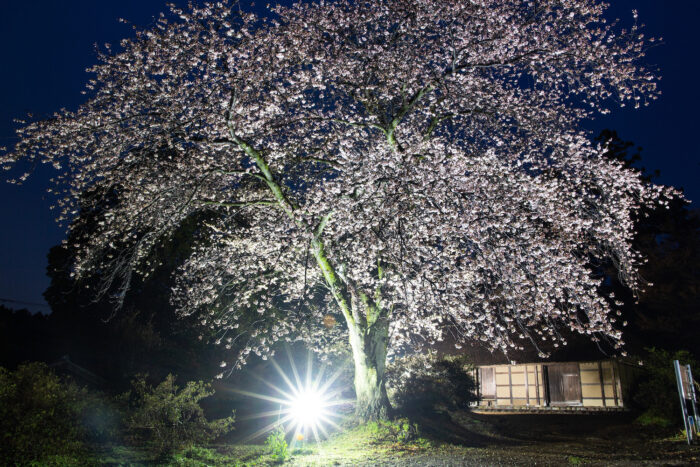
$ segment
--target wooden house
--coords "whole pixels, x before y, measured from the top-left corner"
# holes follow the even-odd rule
[[[487,410],[616,410],[623,409],[628,401],[630,384],[636,371],[632,365],[616,360],[569,362],[542,362],[527,364],[498,364],[477,366],[474,371],[477,384],[478,397],[477,408]]]

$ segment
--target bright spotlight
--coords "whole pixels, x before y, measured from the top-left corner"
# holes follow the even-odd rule
[[[343,388],[332,386],[344,369],[344,366],[339,367],[331,376],[324,377],[326,366],[321,367],[319,372],[313,373],[311,354],[309,354],[304,372],[299,372],[293,358],[288,353],[291,370],[291,374],[283,370],[273,358],[270,361],[279,374],[285,385],[276,384],[260,379],[265,384],[273,390],[277,395],[250,392],[238,389],[231,389],[239,393],[271,402],[279,408],[245,417],[249,419],[275,417],[274,421],[248,436],[245,440],[252,440],[276,427],[282,427],[286,433],[291,433],[292,449],[296,443],[313,439],[317,441],[328,436],[327,428],[341,429],[334,420],[342,416],[337,410],[339,406],[350,406],[353,401],[338,398]]]
[[[301,389],[289,402],[289,412],[293,420],[299,428],[311,428],[316,426],[325,416],[330,415],[326,411],[327,402],[323,394],[316,390],[312,389]]]

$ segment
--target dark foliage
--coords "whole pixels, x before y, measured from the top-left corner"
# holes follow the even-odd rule
[[[96,290],[103,278],[93,276],[76,281],[71,275],[74,252],[70,237],[66,244],[53,247],[49,254],[48,274],[52,280],[45,296],[53,311],[49,318],[49,325],[52,337],[53,358],[66,354],[109,380],[114,391],[127,390],[131,378],[140,373],[147,373],[159,380],[174,372],[189,380],[208,379],[216,372],[216,365],[221,359],[221,350],[209,345],[208,336],[200,337],[202,330],[195,325],[195,317],[178,317],[169,303],[173,272],[189,254],[197,238],[197,226],[202,219],[190,219],[171,238],[163,239],[160,246],[148,260],[160,265],[144,280],[134,278],[133,285],[124,298],[123,307],[115,314],[113,300],[116,290],[100,297]],[[83,219],[82,212],[70,236],[82,235],[91,231],[91,224]],[[84,214],[93,221],[94,213]]]
[[[63,381],[44,364],[40,363],[21,364],[15,372],[0,368],[0,458],[5,465],[26,464],[33,461],[41,464],[53,462],[64,456],[75,459],[84,457],[87,453],[89,443],[104,441],[115,436],[118,427],[116,414],[110,402],[100,394],[86,390],[69,381]]]
[[[234,416],[208,421],[200,404],[202,400],[214,394],[210,384],[200,382],[189,382],[183,387],[176,386],[174,375],[169,375],[156,388],[147,384],[143,376],[133,380],[131,392],[121,396],[127,410],[124,421],[128,440],[139,446],[145,446],[157,456],[166,457],[186,447],[196,444],[207,443],[233,430]]]
[[[50,360],[52,351],[46,349],[52,347],[50,339],[51,334],[50,317],[39,313],[33,314],[26,309],[18,310],[12,310],[0,304],[0,365],[9,368],[15,368],[21,363],[25,361]]]
[[[657,425],[669,427],[682,423],[681,411],[673,360],[679,360],[682,365],[690,364],[692,368],[700,371],[698,363],[689,352],[685,351],[670,352],[665,350],[653,348],[647,348],[641,358],[644,370],[643,377],[639,379],[636,387],[633,391],[633,402],[644,411],[638,419],[641,424]]]
[[[475,382],[470,373],[471,368],[463,357],[438,357],[434,353],[394,360],[387,370],[387,384],[394,406],[399,413],[412,414],[433,410],[437,406],[442,406],[448,409],[467,409],[470,402],[475,401]]]
[[[0,465],[88,465],[96,447],[127,441],[157,457],[168,458],[174,453],[192,445],[210,442],[233,429],[234,416],[210,421],[205,417],[202,401],[215,393],[210,385],[201,381],[189,382],[182,387],[176,385],[174,376],[169,375],[155,387],[148,385],[143,377],[136,379],[130,392],[114,397],[78,385],[56,374],[44,363],[22,364],[13,372],[0,367]]]

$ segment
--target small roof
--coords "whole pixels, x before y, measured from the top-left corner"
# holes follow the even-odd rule
[[[71,361],[69,355],[65,354],[60,359],[55,362],[50,364],[49,367],[60,372],[68,373],[75,378],[83,382],[96,386],[101,386],[105,384],[106,380]]]

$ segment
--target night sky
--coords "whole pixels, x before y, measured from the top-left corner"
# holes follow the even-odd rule
[[[89,76],[84,70],[97,61],[93,44],[109,42],[116,45],[120,39],[132,35],[131,26],[118,22],[117,18],[124,18],[139,26],[149,26],[159,12],[165,9],[165,0],[121,0],[117,1],[71,0],[63,2],[40,0],[4,2],[0,22],[0,146],[11,146],[15,140],[13,118],[22,118],[29,112],[39,117],[49,115],[63,107],[73,111],[82,101],[81,91]],[[631,9],[637,9],[647,36],[663,37],[663,44],[648,52],[647,62],[660,68],[662,96],[649,107],[637,111],[621,109],[586,125],[595,134],[605,128],[616,130],[622,139],[632,141],[643,148],[642,163],[646,168],[661,170],[660,183],[682,187],[690,200],[700,200],[699,120],[697,114],[700,110],[699,61],[700,37],[697,33],[697,20],[700,16],[700,1],[614,0],[608,15],[610,19],[619,18],[626,24],[631,23]],[[41,295],[50,282],[45,274],[48,250],[63,239],[66,232],[54,222],[54,213],[48,209],[52,201],[46,191],[53,171],[41,165],[23,186],[11,185],[4,182],[7,172],[0,173],[0,260],[0,303],[13,308],[27,308],[33,311],[50,312]]]

